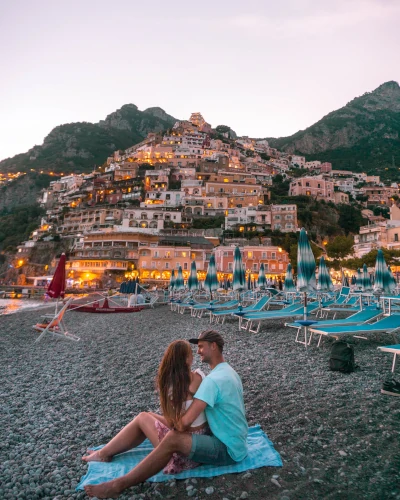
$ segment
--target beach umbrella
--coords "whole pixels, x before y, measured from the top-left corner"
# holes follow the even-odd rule
[[[357,274],[355,282],[355,284],[357,288],[361,288],[363,284],[363,277],[360,269],[358,267],[357,272]]]
[[[261,263],[258,278],[257,283],[260,288],[266,286],[266,282],[265,271],[264,263]]]
[[[341,273],[341,283],[342,287],[349,287],[349,281],[348,277],[347,277],[342,268]]]
[[[370,291],[372,288],[371,281],[370,277],[368,273],[367,265],[364,263],[363,267],[362,284],[362,291]]]
[[[196,290],[199,288],[199,284],[197,275],[196,262],[192,260],[190,274],[188,280],[188,287],[190,291]]]
[[[327,267],[325,261],[324,257],[322,256],[319,263],[318,282],[317,289],[320,291],[331,291],[333,288],[333,284]]]
[[[185,288],[184,283],[183,275],[181,266],[179,266],[177,276],[175,281],[175,285],[174,287],[176,291],[179,291],[184,289]]]
[[[394,288],[391,276],[387,265],[385,261],[383,251],[380,249],[378,249],[375,266],[375,279],[373,287],[374,292],[387,294],[392,292]]]
[[[205,289],[209,291],[212,299],[212,292],[218,289],[219,286],[218,281],[216,269],[215,258],[214,254],[212,254],[209,263],[206,278],[204,283]]]
[[[284,291],[287,292],[295,292],[296,290],[293,279],[292,268],[291,264],[289,263],[287,267],[284,283]]]
[[[236,247],[234,252],[233,275],[233,290],[240,290],[245,288],[246,281],[243,266],[241,253],[239,247]]]
[[[229,279],[228,279],[226,283],[226,288],[229,289],[231,288],[231,283]]]
[[[395,291],[394,290],[397,286],[396,280],[391,270],[390,266],[388,266],[388,270],[390,277],[390,287],[391,291]]]
[[[315,259],[305,230],[303,227],[300,231],[297,256],[298,266],[297,289],[304,293],[304,319],[307,319],[307,292],[315,290],[316,286],[315,270],[316,266]]]
[[[353,275],[351,277],[351,285],[356,285],[356,277],[357,276]]]
[[[125,282],[126,281],[122,282],[120,286],[119,293],[123,293],[123,294],[127,293],[126,291],[127,287],[127,283]]]
[[[170,290],[173,290],[175,286],[175,280],[176,282],[175,274],[175,270],[172,270],[170,280],[169,286]]]
[[[250,272],[248,275],[247,284],[247,289],[250,290],[252,289],[251,276]]]
[[[65,253],[62,253],[58,263],[52,279],[47,289],[47,295],[53,298],[64,298],[65,292],[65,269],[66,257]]]

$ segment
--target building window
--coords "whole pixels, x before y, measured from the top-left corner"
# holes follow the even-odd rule
[[[169,269],[169,262],[166,262],[165,265],[165,269]]]
[[[394,236],[394,241],[397,242],[399,241],[398,233],[395,233]]]
[[[251,259],[253,258],[253,252],[248,252],[248,258]]]
[[[233,264],[234,263],[230,262],[228,264],[228,270],[231,271],[233,270]]]
[[[151,263],[151,268],[154,269],[156,268],[156,264],[153,260]]]
[[[142,268],[147,268],[147,263],[148,262],[144,261],[142,263]]]
[[[183,266],[183,269],[186,270],[188,269],[188,264],[186,261]]]
[[[276,253],[274,252],[271,253],[271,258],[274,259],[276,259]]]
[[[180,264],[178,261],[176,264],[176,269],[179,269],[180,265]]]

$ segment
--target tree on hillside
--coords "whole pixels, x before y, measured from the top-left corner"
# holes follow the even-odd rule
[[[327,244],[326,248],[328,256],[335,259],[345,258],[348,255],[352,253],[353,246],[354,242],[353,236],[350,235],[346,236],[338,236],[331,242]]]
[[[360,209],[352,205],[342,204],[338,206],[339,216],[339,223],[340,227],[344,230],[346,235],[350,233],[358,233],[360,226],[362,226],[364,222]]]

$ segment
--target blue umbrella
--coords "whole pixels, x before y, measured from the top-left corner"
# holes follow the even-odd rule
[[[169,287],[172,292],[175,286],[175,280],[176,282],[175,275],[175,270],[172,270],[170,280]]]
[[[387,265],[385,261],[383,252],[380,248],[378,251],[375,266],[375,280],[373,288],[375,292],[379,293],[390,294],[395,287],[393,283],[391,275]]]
[[[397,285],[396,280],[391,270],[390,266],[388,266],[388,270],[390,277],[391,282],[390,286],[391,292],[392,290],[393,292]]]
[[[185,288],[184,283],[183,275],[181,266],[179,266],[177,276],[175,282],[175,290],[178,291],[182,290]]]
[[[218,289],[219,285],[217,275],[215,261],[215,257],[212,253],[209,263],[206,278],[204,283],[205,289],[209,291],[212,299],[212,292]]]
[[[318,282],[317,289],[320,291],[331,291],[333,288],[333,284],[327,267],[323,255],[320,259],[319,265]]]
[[[316,266],[315,259],[304,228],[301,228],[299,237],[297,257],[298,263],[298,268],[297,289],[302,292],[304,292],[304,319],[307,319],[307,292],[316,289],[316,285],[315,270]]]
[[[292,267],[290,263],[289,263],[287,267],[284,283],[284,288],[285,292],[295,292],[296,288],[294,284],[293,279]]]
[[[190,291],[197,290],[199,286],[198,277],[197,278],[196,261],[192,261],[191,265],[191,269],[188,281],[188,287]]]
[[[357,272],[356,280],[355,284],[357,288],[362,288],[363,282],[363,277],[360,269],[358,267]]]
[[[242,258],[241,253],[239,247],[236,247],[234,252],[233,275],[233,290],[239,290],[244,289],[246,284],[245,273],[243,267]]]
[[[367,266],[365,263],[363,266],[362,286],[362,291],[370,291],[372,288],[370,276],[369,277]]]
[[[261,263],[258,278],[257,283],[260,288],[266,286],[266,282],[265,271],[264,263]]]
[[[351,285],[356,285],[356,277],[357,276],[353,275],[351,277]]]
[[[127,293],[127,284],[125,281],[121,283],[119,292],[125,294]]]

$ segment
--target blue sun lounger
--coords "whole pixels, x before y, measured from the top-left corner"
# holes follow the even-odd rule
[[[393,315],[383,318],[372,324],[367,324],[361,325],[323,328],[317,327],[312,327],[308,330],[312,333],[329,336],[333,337],[337,339],[343,334],[352,335],[357,338],[368,338],[361,335],[380,333],[388,333],[392,334],[396,342],[396,332],[400,330],[400,314],[393,314]]]
[[[263,311],[250,313],[246,313],[242,318],[241,329],[246,330],[253,333],[258,333],[261,325],[261,321],[265,320],[274,319],[281,319],[290,318],[298,316],[302,316],[304,313],[304,305],[297,303],[280,310],[270,311]],[[315,311],[319,308],[319,304],[316,301],[315,303],[308,304],[307,309],[308,313]],[[256,329],[253,329],[253,323],[257,322],[257,326]]]
[[[310,337],[308,343],[310,345],[312,338],[313,334],[316,328],[323,329],[333,327],[347,327],[353,325],[360,325],[365,324],[372,320],[376,319],[383,314],[382,310],[377,309],[374,305],[364,310],[357,312],[346,318],[338,320],[322,320],[317,324],[313,325],[313,329],[309,329],[310,333]],[[295,322],[293,323],[285,323],[285,326],[297,329],[296,342],[298,339],[302,326]],[[319,348],[323,334],[319,334],[319,340],[317,346]]]
[[[391,372],[394,373],[396,366],[397,356],[400,356],[400,344],[395,344],[397,345],[381,346],[377,348],[383,352],[386,352],[393,353],[393,360],[392,365]]]
[[[232,308],[238,305],[239,304],[238,300],[230,300],[232,301],[211,304],[209,303],[204,304],[191,307],[191,313],[192,317],[196,317],[201,318],[203,314],[203,312],[215,307],[215,309],[222,309]]]
[[[220,318],[222,318],[221,324],[223,324],[225,320],[226,316],[234,315],[239,314],[237,315],[241,316],[246,313],[253,312],[257,312],[262,310],[272,298],[268,296],[264,296],[252,305],[247,307],[221,310],[217,309],[217,310],[211,312],[211,321],[216,323],[220,323]]]

